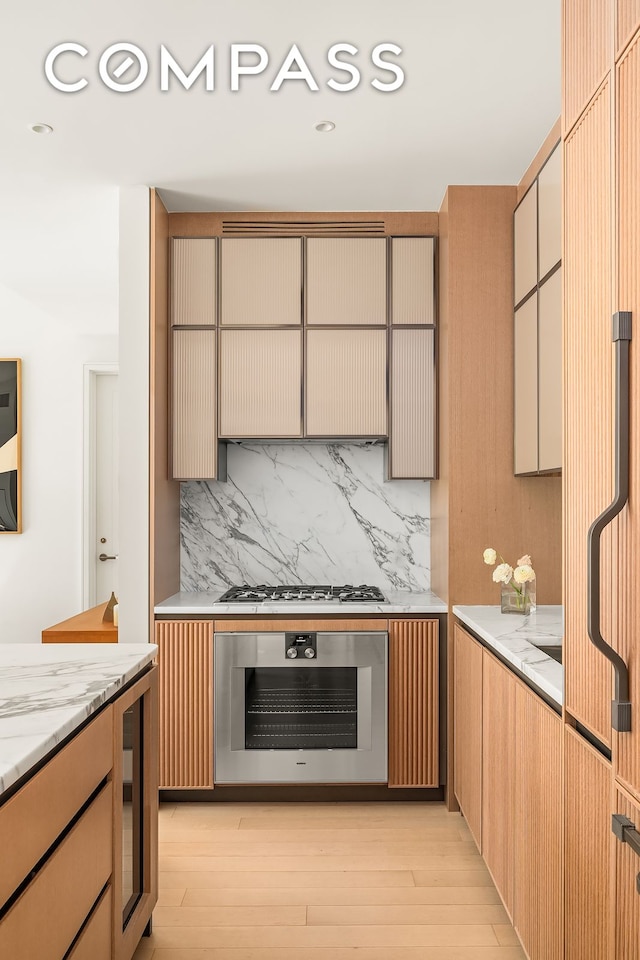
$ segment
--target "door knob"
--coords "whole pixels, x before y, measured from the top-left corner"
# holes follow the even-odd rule
[[[117,555],[113,556],[109,556],[103,553],[101,553],[98,558],[99,560],[103,562],[109,560],[113,560],[118,559]]]

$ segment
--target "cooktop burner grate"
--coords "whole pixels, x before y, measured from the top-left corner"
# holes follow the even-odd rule
[[[333,602],[337,603],[354,602],[386,602],[386,598],[378,587],[367,585],[354,586],[349,584],[340,586],[322,585],[287,585],[281,586],[259,585],[255,586],[245,585],[230,588],[220,598],[219,603],[249,603],[292,602]]]

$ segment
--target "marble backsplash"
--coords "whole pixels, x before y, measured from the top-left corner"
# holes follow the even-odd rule
[[[368,583],[384,589],[422,591],[430,588],[430,488],[428,482],[407,480],[384,482],[382,445],[291,443],[287,444],[230,444],[228,448],[228,482],[194,481],[181,483],[181,591],[202,591],[222,585],[271,583]]]

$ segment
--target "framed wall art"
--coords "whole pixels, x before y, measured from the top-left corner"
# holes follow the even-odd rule
[[[0,533],[22,533],[21,476],[21,359],[0,359]]]

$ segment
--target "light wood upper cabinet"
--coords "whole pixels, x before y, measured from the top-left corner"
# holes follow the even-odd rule
[[[307,240],[306,283],[306,317],[308,325],[330,325],[341,326],[364,325],[386,325],[387,316],[386,251],[386,240],[381,238],[311,238]]]
[[[538,400],[538,470],[543,471],[556,471],[562,468],[562,270],[560,267],[538,290],[538,382],[537,386]]]
[[[178,329],[172,330],[172,376],[171,380],[172,478],[177,479],[212,479],[218,477],[218,448],[216,428],[217,399],[216,354],[216,330]]]
[[[407,324],[418,325],[430,325],[435,323],[435,302],[434,287],[435,265],[435,240],[430,237],[394,237],[391,241],[391,321],[393,325]]]
[[[538,296],[536,292],[515,312],[514,329],[514,470],[515,474],[526,474],[538,472],[538,325],[537,308]]]
[[[220,322],[222,326],[300,326],[302,319],[301,311],[302,299],[302,240],[298,238],[223,238],[220,242],[221,305]]]
[[[514,300],[516,305],[536,286],[538,278],[537,238],[537,180],[534,183],[516,209],[514,216]]]
[[[430,478],[435,476],[435,424],[435,334],[433,329],[396,329],[391,330],[391,406],[389,478]]]
[[[456,623],[454,629],[454,676],[455,680],[454,699],[454,792],[478,848],[482,849],[482,791],[483,707],[482,703],[483,689],[483,650],[480,644]]]
[[[220,415],[219,434],[221,438],[298,437],[302,436],[302,353],[301,330],[236,330],[224,329],[219,331],[220,343]]]
[[[544,165],[538,176],[538,234],[539,256],[539,279],[542,280],[553,267],[562,259],[562,158],[561,145],[558,144]]]
[[[173,238],[171,242],[171,324],[176,325],[216,325],[217,272],[217,240],[213,238]]]
[[[386,330],[308,330],[306,346],[306,435],[333,437],[385,436],[387,432],[386,399]]]
[[[509,914],[513,918],[514,877],[515,789],[516,768],[521,761],[516,757],[514,732],[516,682],[513,674],[485,650],[483,654],[482,673],[482,736],[483,740],[482,763],[482,853]]]
[[[389,624],[389,756],[388,787],[437,787],[439,783],[439,620],[391,620]]]

